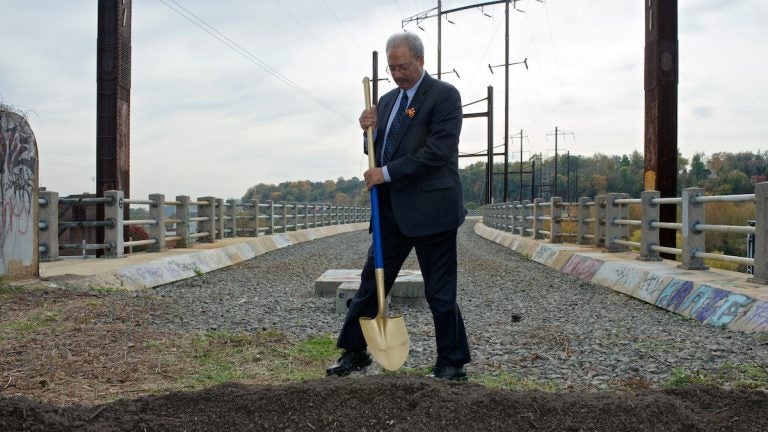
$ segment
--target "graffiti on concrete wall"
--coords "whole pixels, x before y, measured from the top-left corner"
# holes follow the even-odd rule
[[[37,247],[37,215],[38,157],[35,137],[25,118],[0,105],[0,251],[3,255],[0,259],[0,274],[13,278],[37,275],[38,252]]]
[[[688,317],[717,326],[727,325],[745,313],[747,307],[753,303],[754,299],[744,295],[705,285],[700,285],[694,289],[693,282],[673,279],[665,288],[657,300],[656,305]]]

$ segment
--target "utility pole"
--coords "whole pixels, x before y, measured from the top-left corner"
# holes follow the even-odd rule
[[[509,22],[510,18],[509,13],[509,0],[505,4],[505,49],[505,99],[504,122],[504,169],[503,202],[508,202],[508,154],[509,126]]]
[[[556,125],[554,132],[546,135],[554,135],[555,139],[555,144],[554,165],[553,169],[554,173],[553,183],[551,192],[551,196],[557,196],[558,178],[558,136],[563,135],[576,135],[572,132],[567,132],[559,131]]]
[[[442,16],[468,9],[476,8],[503,3],[505,3],[505,17],[506,21],[505,30],[505,114],[504,145],[504,175],[503,194],[502,198],[505,203],[508,199],[508,176],[509,166],[508,162],[509,142],[509,131],[508,127],[509,111],[509,66],[517,63],[509,63],[509,4],[513,2],[513,8],[519,0],[501,0],[479,3],[447,10],[442,10],[442,0],[437,0],[437,7],[401,20],[401,27],[403,28],[409,23],[414,21],[418,24],[420,21],[434,17],[438,17],[437,54],[437,77],[441,80],[442,72],[441,50],[442,36]],[[519,63],[525,63],[527,69],[527,59],[523,62]],[[488,67],[492,70],[490,63]]]
[[[96,196],[103,197],[106,190],[122,190],[125,198],[130,198],[130,98],[131,76],[131,20],[132,0],[99,0],[97,8],[97,82],[96,167]],[[104,206],[97,206],[97,220],[105,220]],[[104,243],[103,230],[96,230],[97,236],[96,243]],[[125,219],[129,218],[129,206],[124,206]],[[97,255],[102,255],[100,250]]]
[[[521,128],[519,135],[520,139],[520,155],[518,171],[519,183],[518,198],[519,202],[523,200],[523,188],[524,190],[523,174],[529,174],[533,171],[527,171],[523,170],[524,163],[523,154],[523,147],[524,133]]]
[[[484,154],[479,153],[469,154],[459,154],[458,158],[487,156],[486,169],[486,173],[485,204],[491,204],[493,195],[493,158],[494,154],[493,149],[493,115],[494,111],[493,98],[493,87],[488,85],[487,92],[487,97],[474,102],[468,103],[462,107],[465,107],[487,99],[487,111],[478,113],[467,113],[463,114],[463,118],[487,117],[487,152]]]
[[[677,0],[648,0],[645,4],[645,55],[644,78],[645,97],[644,170],[644,189],[660,191],[660,197],[675,197],[677,193],[677,97],[678,75]],[[660,229],[660,246],[675,248],[676,230]],[[660,207],[660,222],[676,222],[676,206],[664,205]],[[662,254],[662,258],[675,259],[674,255]]]

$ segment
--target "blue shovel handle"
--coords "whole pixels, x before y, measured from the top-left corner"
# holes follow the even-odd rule
[[[371,219],[373,240],[374,258],[374,264],[376,269],[383,269],[383,253],[379,205],[377,185],[370,190],[371,208]]]

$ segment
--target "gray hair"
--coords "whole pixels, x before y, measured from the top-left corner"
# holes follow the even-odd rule
[[[402,44],[407,45],[411,53],[415,57],[424,57],[424,47],[420,38],[415,33],[402,32],[404,33],[396,33],[389,37],[386,44],[386,52],[389,52],[393,48]]]

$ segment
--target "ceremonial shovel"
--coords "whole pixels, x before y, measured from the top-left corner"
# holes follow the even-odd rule
[[[396,370],[404,364],[409,352],[409,339],[406,328],[404,318],[400,315],[387,318],[385,311],[385,292],[382,241],[377,187],[373,186],[370,191],[371,207],[371,219],[373,239],[374,260],[378,307],[377,315],[373,318],[363,317],[359,319],[360,325],[369,350],[373,357],[385,370]],[[373,142],[373,131],[370,126],[367,130],[369,168],[376,167]],[[363,80],[365,95],[365,103],[366,109],[371,108],[370,81],[366,76]]]

